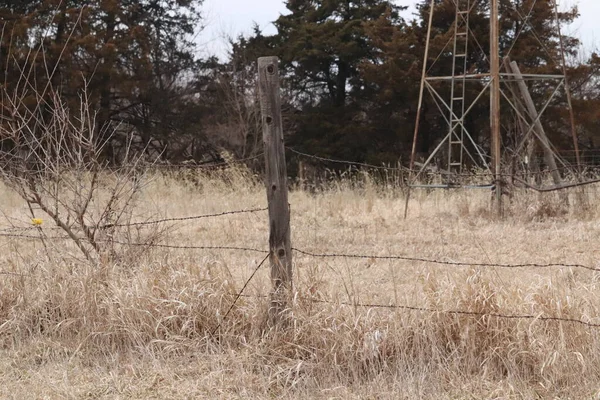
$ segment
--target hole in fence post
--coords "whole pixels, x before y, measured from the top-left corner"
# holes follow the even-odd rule
[[[268,125],[272,124],[273,120],[274,119],[270,116],[267,116],[266,118],[266,122]]]
[[[272,187],[272,191],[276,191],[277,189],[277,185],[273,184]]]
[[[273,64],[271,64],[267,66],[267,72],[272,75],[273,74],[275,73],[275,68]]]
[[[285,255],[285,250],[283,249],[279,249],[278,252],[278,256],[279,258],[283,258]]]

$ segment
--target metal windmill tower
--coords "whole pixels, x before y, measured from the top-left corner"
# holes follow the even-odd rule
[[[451,68],[442,75],[430,76],[430,47],[435,0],[430,1],[426,43],[410,165],[411,172],[415,166],[415,156],[424,97],[427,90],[447,124],[446,134],[424,163],[420,164],[417,174],[411,177],[410,187],[448,188],[459,186],[466,162],[485,168],[493,178],[489,185],[480,186],[495,188],[498,213],[502,212],[501,167],[501,98],[522,127],[520,148],[529,140],[537,140],[543,150],[548,165],[555,166],[558,158],[555,150],[543,131],[541,116],[561,89],[565,89],[569,106],[571,127],[578,166],[579,156],[568,81],[565,72],[565,57],[558,17],[558,6],[554,0],[554,14],[557,32],[560,42],[562,73],[557,75],[522,74],[517,65],[508,58],[510,50],[500,59],[499,0],[489,0],[489,32],[490,42],[489,53],[483,55],[489,64],[489,70],[472,73],[469,67],[469,48],[475,46],[484,51],[470,28],[470,18],[478,0],[449,0],[455,5],[455,18],[452,37],[442,52],[451,46]],[[476,142],[472,134],[467,128],[467,117],[476,105],[484,99],[489,91],[490,111],[490,153],[489,162],[484,151]],[[550,99],[540,110],[536,109],[525,81],[549,80],[557,83]],[[444,160],[442,167],[445,182],[437,185],[413,185],[419,177],[442,152]],[[478,83],[479,90],[474,99],[467,99],[466,86],[472,82]],[[538,0],[533,0],[528,15],[521,15],[523,27],[527,26],[529,18]],[[553,167],[555,184],[560,185],[560,176]],[[437,87],[444,83],[447,92],[442,93]],[[516,33],[516,42],[522,30]]]

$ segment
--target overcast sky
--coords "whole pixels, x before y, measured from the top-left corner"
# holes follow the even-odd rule
[[[218,54],[223,57],[226,52],[226,37],[250,33],[252,27],[255,22],[268,34],[277,32],[271,22],[277,19],[280,14],[286,11],[283,0],[204,0],[203,10],[205,15],[207,27],[198,37],[198,41],[202,46],[202,51],[211,54]],[[564,7],[577,4],[581,16],[573,25],[563,28],[564,33],[579,37],[583,43],[586,54],[600,46],[600,24],[596,22],[600,15],[600,0],[559,0],[559,6]],[[396,5],[411,6],[415,4],[416,0],[395,0]],[[411,18],[412,11],[408,11],[404,18]]]

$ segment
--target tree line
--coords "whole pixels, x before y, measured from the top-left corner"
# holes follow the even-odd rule
[[[106,139],[105,157],[112,162],[130,145],[169,162],[220,162],[226,153],[237,158],[253,157],[261,152],[261,127],[256,86],[256,59],[261,56],[278,56],[281,61],[283,106],[286,143],[298,150],[327,157],[377,164],[407,161],[411,148],[431,0],[417,0],[415,19],[403,19],[403,8],[385,0],[286,0],[287,12],[274,21],[277,33],[267,36],[257,27],[249,34],[231,38],[227,59],[200,55],[195,39],[204,22],[202,0],[0,0],[0,67],[3,125],[10,116],[11,96],[21,96],[19,107],[31,107],[47,94],[49,104],[56,92],[68,107],[78,109],[84,95],[95,115],[98,140]],[[560,39],[555,21],[554,1],[500,0],[501,55],[509,54],[525,74],[562,74]],[[600,57],[594,53],[584,58],[577,39],[566,35],[563,39],[580,147],[585,151],[600,147]],[[456,11],[452,0],[435,0],[429,64],[429,75],[449,75],[452,68],[451,42]],[[489,47],[489,0],[476,0],[470,15],[469,74],[490,70],[486,54]],[[568,106],[563,88],[548,106],[543,125],[557,150],[572,151]],[[425,98],[417,154],[426,155],[447,133],[447,124],[432,98]],[[481,148],[489,149],[489,101],[479,101],[467,117],[466,125]],[[503,143],[508,150],[519,141],[515,117],[508,112],[502,115]],[[554,89],[545,80],[527,83],[540,109]],[[557,13],[562,26],[577,18],[577,8]],[[468,87],[466,98],[474,99],[486,83],[482,80]],[[449,89],[440,83],[438,90],[446,96]]]

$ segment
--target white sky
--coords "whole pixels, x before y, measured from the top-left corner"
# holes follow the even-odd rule
[[[203,9],[206,20],[207,28],[198,36],[198,40],[206,54],[217,54],[221,56],[225,55],[227,47],[226,37],[250,33],[255,21],[262,28],[264,33],[271,34],[276,32],[272,22],[277,19],[280,14],[286,11],[283,0],[204,0]],[[600,26],[595,19],[600,17],[600,0],[559,0],[559,6],[564,7],[577,4],[580,14],[579,19],[571,26],[563,27],[563,33],[578,37],[583,41],[584,52],[588,53],[600,47]],[[416,0],[395,0],[396,5],[411,6],[415,4]],[[404,18],[411,19],[411,11]]]

